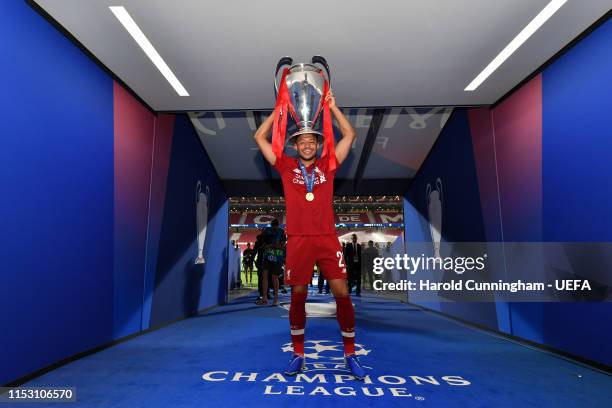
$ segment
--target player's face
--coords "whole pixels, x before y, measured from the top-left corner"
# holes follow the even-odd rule
[[[318,139],[316,135],[312,134],[305,134],[298,136],[295,147],[298,151],[298,155],[304,160],[310,160],[315,157],[318,147]]]

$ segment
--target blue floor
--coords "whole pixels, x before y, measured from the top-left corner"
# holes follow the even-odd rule
[[[75,386],[78,402],[69,406],[96,407],[172,407],[335,406],[494,407],[612,407],[612,377],[545,352],[526,347],[400,303],[372,296],[355,299],[357,318],[357,349],[364,364],[369,367],[369,380],[364,383],[351,379],[342,365],[340,335],[335,318],[309,318],[306,329],[309,363],[307,374],[299,378],[286,378],[280,374],[290,356],[287,311],[281,307],[257,307],[253,297],[242,298],[230,304],[133,339],[64,366],[30,382],[25,386]],[[313,296],[309,300],[324,303],[332,301],[330,296]],[[41,407],[43,403],[18,405]]]

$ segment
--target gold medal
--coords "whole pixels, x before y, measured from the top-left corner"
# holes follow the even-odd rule
[[[308,192],[305,197],[306,197],[307,202],[308,201],[313,201],[314,199],[314,194],[312,192]]]

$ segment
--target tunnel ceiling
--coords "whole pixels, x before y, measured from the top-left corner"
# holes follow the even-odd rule
[[[274,103],[273,70],[280,56],[290,55],[297,61],[307,61],[315,54],[326,56],[332,71],[332,85],[339,104],[357,131],[357,138],[350,155],[336,175],[335,191],[336,195],[401,195],[422,164],[455,107],[493,104],[610,10],[610,0],[568,1],[475,91],[467,92],[463,89],[551,0],[396,1],[310,1],[300,13],[295,13],[287,1],[256,2],[243,0],[229,1],[167,0],[78,1],[29,0],[41,14],[70,34],[153,110],[165,112],[184,112],[188,115],[228,194],[239,196],[282,195],[279,177],[263,159],[251,137],[257,126],[270,113]],[[118,21],[108,7],[123,5],[191,95],[182,97],[178,95]]]
[[[314,54],[326,56],[332,70],[333,86],[340,105],[347,107],[430,106],[486,105],[495,102],[602,16],[610,9],[610,0],[569,1],[488,79],[474,92],[465,92],[464,88],[545,6],[550,0],[491,0],[437,1],[357,0],[332,1],[314,0],[301,4],[298,13],[290,2],[274,0],[263,2],[245,0],[223,1],[182,0],[178,1],[156,0],[87,1],[77,0],[30,0],[45,11],[156,111],[181,111],[271,109],[274,103],[272,80],[274,67],[279,58],[286,55],[293,56],[296,61],[307,61]],[[191,95],[179,97],[107,7],[123,5]]]
[[[355,129],[357,134],[351,153],[336,173],[336,194],[370,195],[375,194],[402,194],[424,160],[453,111],[452,107],[434,107],[426,108],[344,109],[344,113]],[[219,112],[191,112],[189,116],[198,135],[226,188],[233,195],[260,195],[280,193],[279,175],[265,161],[252,137],[257,125],[272,111]],[[289,146],[284,151],[289,155],[294,155],[294,151]],[[334,127],[335,138],[340,139],[340,131]]]

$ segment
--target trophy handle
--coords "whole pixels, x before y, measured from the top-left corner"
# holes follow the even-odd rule
[[[278,92],[279,86],[277,83],[277,77],[279,72],[282,67],[287,65],[291,66],[293,64],[293,60],[290,56],[285,56],[280,59],[277,64],[274,76],[274,83],[275,97],[279,96],[278,95]]]
[[[328,64],[325,58],[321,56],[313,56],[311,60],[312,64],[321,64],[324,68],[326,72],[329,87],[331,88],[331,78],[330,69]]]

